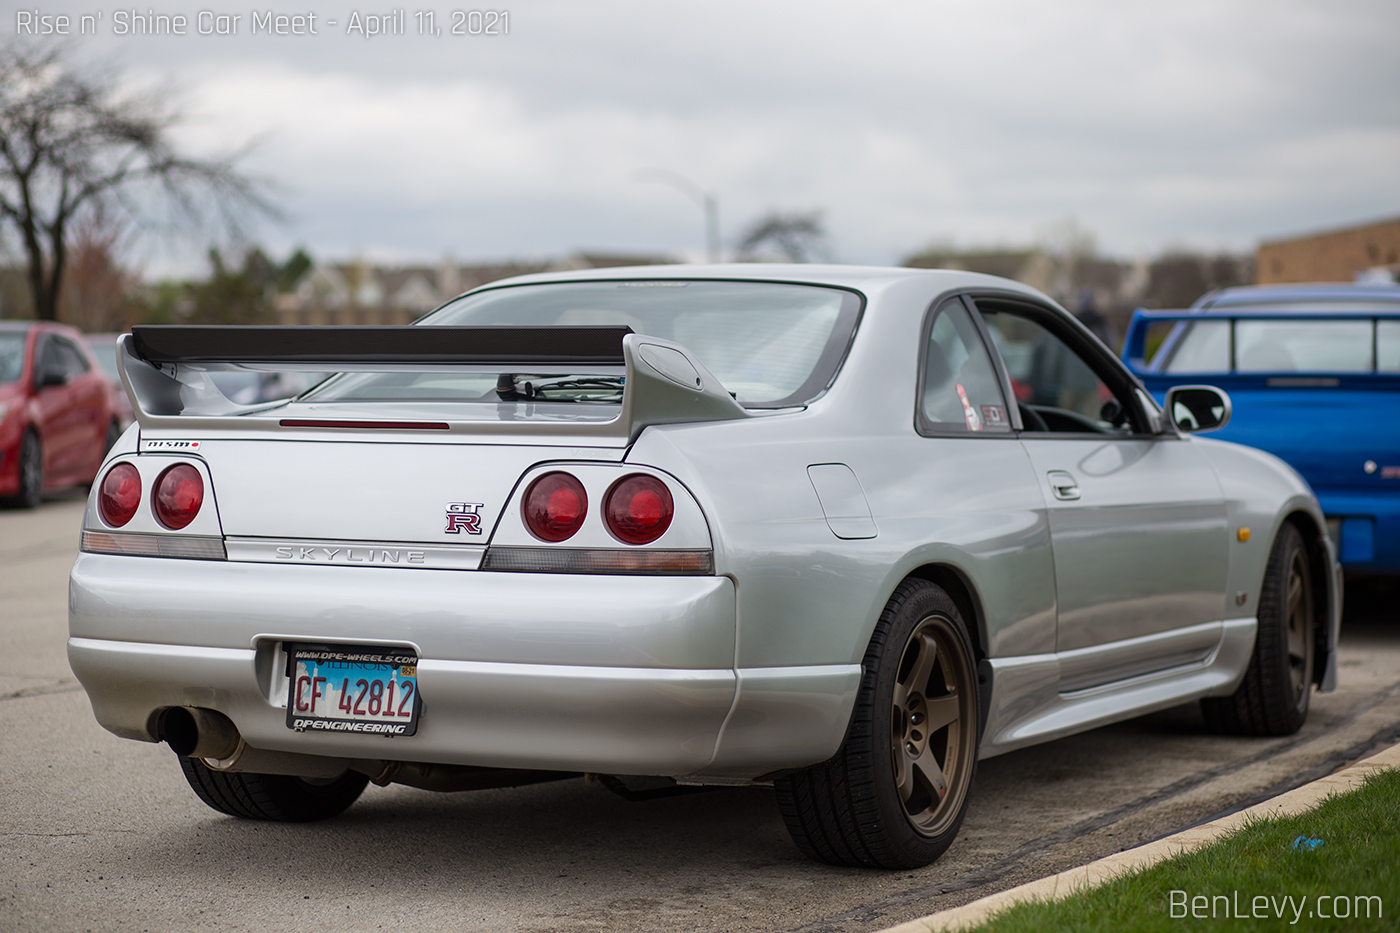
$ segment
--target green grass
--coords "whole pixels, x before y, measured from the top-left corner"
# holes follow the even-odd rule
[[[975,930],[990,933],[1041,933],[1045,931],[1212,931],[1223,930],[1400,931],[1400,770],[1373,775],[1356,791],[1330,797],[1315,809],[1295,817],[1254,821],[1210,846],[1166,860],[1151,868],[1055,903],[1026,903],[1009,909]],[[1325,845],[1312,851],[1293,849],[1298,836],[1324,840]],[[1254,916],[1256,895],[1273,899]],[[1350,915],[1324,918],[1319,913]]]

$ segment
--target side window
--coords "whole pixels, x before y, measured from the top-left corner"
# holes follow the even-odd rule
[[[1024,429],[1035,432],[1131,434],[1130,410],[1132,399],[1118,399],[1095,370],[1076,350],[1050,330],[1028,317],[997,310],[983,310],[982,315],[1006,366]]]
[[[87,372],[90,370],[89,364],[80,350],[70,342],[61,338],[54,338],[53,343],[58,347],[58,354],[65,372],[72,378]]]
[[[921,432],[976,431],[1005,432],[1011,429],[1003,396],[991,361],[971,314],[960,300],[954,299],[940,306],[935,315],[924,347],[918,424]]]
[[[1400,321],[1377,321],[1376,344],[1376,371],[1384,373],[1400,373]]]
[[[56,339],[48,335],[40,335],[35,355],[35,365],[33,374],[35,387],[38,388],[45,373],[50,372],[67,372]]]

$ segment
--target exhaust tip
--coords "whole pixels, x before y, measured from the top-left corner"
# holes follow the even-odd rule
[[[167,710],[161,721],[161,738],[178,756],[221,759],[229,757],[236,749],[240,740],[239,732],[231,720],[217,711],[198,708],[174,707]]]

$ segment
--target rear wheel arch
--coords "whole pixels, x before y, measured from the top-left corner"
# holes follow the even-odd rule
[[[909,573],[905,579],[916,578],[926,580],[940,587],[953,599],[966,625],[976,660],[980,662],[987,658],[986,646],[988,642],[985,615],[980,598],[974,586],[960,570],[948,564],[929,564],[917,568]]]
[[[929,564],[920,567],[908,574],[905,579],[923,579],[940,587],[948,594],[958,608],[970,641],[976,668],[979,706],[978,737],[979,745],[990,714],[993,682],[993,670],[988,658],[987,646],[990,642],[985,611],[980,596],[971,581],[957,568],[948,564]]]
[[[827,761],[784,775],[775,782],[780,811],[796,845],[811,858],[839,865],[908,869],[925,865],[940,856],[958,833],[975,771],[980,728],[971,728],[981,717],[976,702],[979,693],[976,654],[958,603],[943,587],[917,573],[902,578],[885,605],[864,656],[861,683],[852,717],[840,749]]]

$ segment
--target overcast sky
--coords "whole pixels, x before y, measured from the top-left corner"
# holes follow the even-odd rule
[[[213,153],[261,138],[245,168],[272,181],[289,220],[260,227],[257,237],[279,254],[300,243],[321,259],[464,260],[559,256],[574,250],[703,254],[703,212],[678,189],[636,179],[648,167],[679,173],[718,196],[726,246],[756,217],[769,209],[823,211],[834,259],[890,264],[935,241],[963,247],[1025,244],[1070,218],[1095,235],[1101,251],[1115,255],[1153,254],[1174,246],[1244,250],[1270,238],[1400,214],[1400,4],[1396,0],[1100,2],[1096,0],[705,0],[497,0],[509,17],[509,35],[450,35],[455,7],[445,0],[376,7],[355,4],[243,5],[244,0],[147,0],[136,7],[99,0],[4,0],[4,33],[15,34],[18,10],[97,15],[97,34],[71,40],[78,57],[115,62],[128,83],[177,87],[189,118],[180,135],[186,148]],[[114,35],[121,10],[240,15],[238,34],[145,37]],[[251,13],[316,11],[316,36],[251,35]],[[362,37],[346,27],[398,8],[405,34]],[[431,12],[443,36],[419,36],[420,12]],[[153,265],[180,263],[179,249],[167,246]]]

